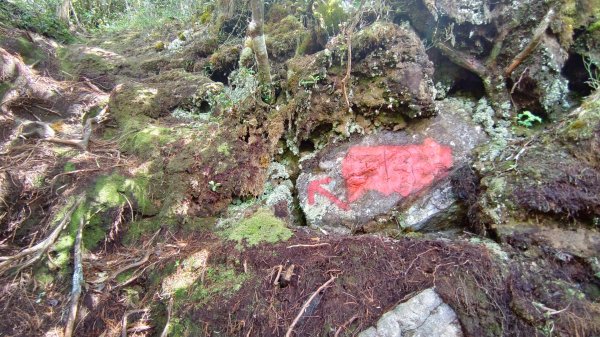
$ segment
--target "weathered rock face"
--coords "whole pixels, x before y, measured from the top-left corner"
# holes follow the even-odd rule
[[[568,80],[561,73],[563,68],[568,57],[568,52],[562,47],[557,39],[549,34],[546,34],[542,39],[539,52],[531,56],[516,69],[512,77],[515,81],[513,93],[513,98],[516,104],[523,109],[530,110],[538,113],[542,111],[553,117],[557,117],[556,114],[562,112],[567,111],[571,106],[568,100],[569,88]],[[520,45],[529,40],[527,36]]]
[[[369,129],[374,125],[386,127],[391,130],[403,127],[405,118],[428,117],[436,114],[436,107],[434,103],[435,88],[432,80],[434,67],[429,60],[422,42],[418,36],[409,25],[397,25],[389,23],[376,23],[356,33],[352,40],[352,61],[351,74],[346,87],[346,93],[351,110],[349,111],[341,82],[346,73],[347,48],[343,40],[337,39],[332,40],[327,49],[313,55],[297,57],[286,63],[286,80],[281,85],[291,99],[283,108],[286,115],[294,121],[295,128],[293,137],[298,141],[311,138],[323,130],[328,131],[333,130],[346,135],[353,129]]]
[[[439,336],[452,337],[458,337],[463,335],[457,316],[450,306],[444,303],[434,289],[430,288],[421,292],[406,302],[399,305],[382,316],[375,326],[369,328],[358,335],[360,337],[392,337],[411,336],[415,337],[420,336],[435,337]]]
[[[424,2],[433,16],[436,17],[440,14],[445,15],[456,21],[458,24],[469,23],[476,25],[482,25],[488,23],[490,19],[490,11],[486,1],[458,0],[425,0]]]
[[[456,199],[449,181],[453,170],[466,164],[472,149],[487,139],[481,129],[470,121],[468,104],[460,107],[456,102],[447,101],[440,104],[442,113],[435,118],[421,121],[404,132],[385,132],[326,147],[315,156],[301,161],[302,171],[297,182],[300,203],[309,225],[323,227],[340,232],[363,230],[370,232],[384,229],[387,223],[394,221],[395,226],[409,227],[415,230],[428,230],[439,229],[445,225],[445,221],[456,213]]]
[[[354,63],[352,71],[353,75],[368,81],[358,85],[353,98],[354,103],[363,114],[383,112],[388,111],[401,112],[409,118],[432,116],[436,111],[433,102],[435,91],[432,80],[434,67],[427,55],[421,39],[408,24],[400,25],[375,23],[370,27],[358,33],[353,40],[353,59]]]
[[[536,222],[545,221],[549,224],[564,225],[567,219],[573,219],[594,227],[600,220],[600,160],[598,149],[600,142],[600,95],[596,93],[590,97],[563,122],[547,129],[536,138],[531,139],[526,146],[507,143],[501,156],[497,156],[493,161],[480,160],[473,165],[481,174],[480,189],[474,209],[478,210],[471,222],[475,229],[480,226],[502,233],[514,232],[510,224],[521,223],[523,218],[531,217],[532,212],[536,214]],[[492,171],[485,168],[497,168]]]

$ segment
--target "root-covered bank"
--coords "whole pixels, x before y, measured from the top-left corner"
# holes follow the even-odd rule
[[[399,336],[594,336],[600,334],[600,159],[600,101],[598,87],[599,4],[594,0],[532,2],[504,0],[494,3],[486,1],[269,1],[169,1],[61,2],[59,19],[51,1],[0,3],[0,264],[0,336]]]

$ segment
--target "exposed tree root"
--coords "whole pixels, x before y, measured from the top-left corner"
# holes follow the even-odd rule
[[[81,218],[74,246],[74,267],[72,285],[72,289],[70,299],[71,303],[68,318],[65,329],[64,337],[72,337],[78,310],[79,301],[82,291],[82,285],[84,281],[82,262],[82,241],[83,229],[85,222],[83,218]]]
[[[346,73],[344,77],[341,82],[344,96],[348,110],[352,109],[351,108],[349,99],[347,86],[350,79],[352,66],[352,36],[355,29],[359,22],[362,13],[362,9],[366,0],[362,0],[356,13],[353,21],[347,29],[347,44],[348,48],[347,57],[347,62]]]
[[[328,243],[320,243],[318,244],[302,244],[292,245],[287,247],[288,249],[293,248],[300,248],[298,247],[310,248],[327,246],[331,245]]]
[[[89,146],[89,142],[92,132],[92,123],[94,122],[99,123],[105,119],[107,107],[105,107],[96,117],[87,119],[82,131],[82,139],[63,139],[55,137],[55,133],[52,127],[49,123],[38,121],[33,122],[29,121],[24,121],[20,126],[20,131],[18,136],[28,137],[32,136],[36,136],[45,141],[65,145],[73,146],[82,150],[83,151],[87,151]]]
[[[170,329],[170,324],[172,313],[173,302],[173,298],[170,298],[169,301],[167,309],[167,320],[164,327],[160,337],[167,337]]]
[[[111,273],[106,277],[91,281],[91,283],[99,284],[109,282],[115,279],[117,276],[126,271],[143,265],[148,261],[153,251],[146,248],[152,243],[159,233],[160,229],[155,232],[155,233],[144,247],[147,250],[144,256],[139,260],[122,267],[115,271]]]
[[[97,106],[108,95],[89,82],[84,84],[57,81],[52,78],[39,75],[19,57],[11,54],[4,49],[0,48],[0,82],[8,84],[8,90],[0,96],[0,111],[11,120],[17,123],[19,128],[17,137],[36,137],[48,142],[77,147],[83,151],[87,151],[92,130],[92,122],[100,123],[105,116],[107,108],[103,109],[97,117],[86,119],[84,124],[81,139],[65,139],[57,137],[52,124],[36,116],[27,106],[57,116],[72,120],[74,116],[83,115],[91,106]],[[27,120],[31,114],[37,121]]]
[[[506,111],[504,111],[507,106],[514,106],[511,94],[506,87],[505,81],[520,64],[529,57],[538,46],[544,34],[555,15],[555,10],[551,8],[536,29],[530,42],[513,60],[509,66],[503,72],[496,67],[496,60],[501,51],[504,39],[508,34],[510,27],[501,31],[491,51],[486,60],[482,61],[468,54],[453,48],[443,42],[436,42],[435,47],[453,63],[477,75],[483,82],[486,93],[498,117],[506,117]]]
[[[50,234],[43,240],[37,244],[29,248],[27,248],[12,256],[0,257],[0,275],[3,275],[8,270],[16,268],[16,272],[17,272],[33,264],[43,257],[59,236],[62,231],[69,223],[74,212],[83,200],[83,197],[80,196],[73,204],[65,214],[60,222]]]
[[[146,309],[139,309],[137,310],[133,310],[126,312],[124,316],[123,315],[122,324],[121,337],[127,337],[127,333],[128,317],[131,315],[143,313],[146,313],[150,310]]]
[[[4,49],[0,47],[0,82],[4,82],[10,85],[8,90],[1,99],[0,106],[3,112],[8,112],[9,106],[18,102],[19,99],[25,99],[48,103],[52,106],[60,106],[59,101],[65,101],[67,105],[74,104],[83,104],[97,102],[99,97],[103,97],[107,94],[92,85],[81,86],[76,83],[56,81],[52,78],[38,75],[30,66],[26,65],[20,57],[14,56]],[[51,112],[56,114],[56,110]]]
[[[488,69],[478,60],[471,56],[466,53],[457,50],[449,46],[446,43],[440,42],[435,45],[450,61],[463,68],[472,72],[481,78],[485,78],[488,74]]]

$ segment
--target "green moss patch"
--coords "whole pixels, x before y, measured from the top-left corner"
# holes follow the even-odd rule
[[[177,290],[174,294],[175,304],[191,304],[195,307],[199,307],[206,303],[216,296],[220,296],[224,298],[229,298],[239,291],[246,280],[250,278],[250,274],[244,274],[238,273],[232,268],[225,265],[207,268],[203,284],[199,279],[189,289],[183,288]]]
[[[127,233],[125,235],[123,242],[128,245],[132,245],[138,242],[141,237],[146,234],[153,233],[162,227],[173,228],[176,226],[177,222],[173,219],[157,217],[152,218],[144,219],[133,222],[128,225]]]
[[[274,243],[288,240],[293,234],[291,230],[286,227],[284,222],[273,215],[273,213],[264,209],[260,209],[251,217],[244,220],[228,232],[227,237],[228,239],[240,243],[244,242],[250,246],[254,246],[264,242],[269,243]]]
[[[585,100],[579,109],[580,112],[577,118],[569,123],[563,131],[567,138],[571,140],[578,141],[585,140],[591,138],[600,123],[600,94],[596,94],[590,97]]]
[[[59,269],[62,273],[71,260],[71,254],[80,222],[84,221],[83,243],[84,249],[93,250],[104,240],[107,231],[112,224],[113,217],[112,212],[117,208],[129,203],[143,214],[151,211],[154,207],[148,196],[148,182],[146,178],[142,177],[127,178],[117,174],[100,177],[96,182],[94,186],[87,194],[86,200],[79,205],[72,215],[67,230],[59,238],[53,248],[54,257],[48,264],[53,269]],[[58,212],[54,222],[56,224],[61,221],[75,201],[74,197]]]
[[[121,149],[127,152],[135,154],[143,158],[149,158],[157,154],[159,149],[163,146],[174,140],[172,130],[167,128],[153,125],[150,125],[136,132],[125,136],[120,143]]]
[[[98,179],[92,192],[90,197],[95,203],[107,208],[120,206],[127,202],[136,202],[138,210],[144,213],[152,212],[154,207],[148,196],[148,179],[142,176],[141,177],[127,178],[114,173],[113,175],[102,177]]]

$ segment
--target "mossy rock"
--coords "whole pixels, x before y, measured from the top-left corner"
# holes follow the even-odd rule
[[[594,134],[600,127],[600,92],[596,92],[586,99],[577,110],[577,117],[571,121],[561,130],[566,138],[572,141],[581,141],[589,139],[594,136]]]
[[[295,16],[289,15],[279,22],[266,27],[266,43],[269,56],[278,61],[284,61],[295,55],[299,47],[309,34],[308,31]]]
[[[242,45],[234,45],[230,46],[224,46],[220,48],[214,53],[209,58],[211,76],[214,80],[222,82],[226,82],[228,77],[231,72],[238,68],[238,61],[240,57],[243,47]]]
[[[236,241],[241,244],[243,242],[250,246],[254,246],[263,243],[274,243],[288,240],[293,234],[291,230],[286,227],[284,222],[275,216],[270,210],[260,209],[251,217],[244,220],[227,233],[227,237],[229,240]]]
[[[205,76],[189,74],[182,69],[175,69],[173,70],[165,71],[158,75],[149,78],[142,83],[126,83],[119,86],[111,96],[109,104],[111,113],[121,122],[133,116],[145,115],[154,119],[168,114],[177,107],[191,100],[193,96],[199,87],[212,81]]]
[[[113,82],[115,79],[115,73],[118,68],[118,58],[105,54],[108,53],[98,48],[79,47],[73,48],[62,47],[57,49],[57,54],[60,61],[60,69],[76,78],[80,75],[95,79],[107,77],[106,82]]]
[[[405,29],[397,25],[389,23],[380,23],[378,22],[356,33],[352,38],[352,57],[354,62],[362,59],[378,48],[385,48],[387,44],[391,44],[396,38],[407,34],[400,32]]]

